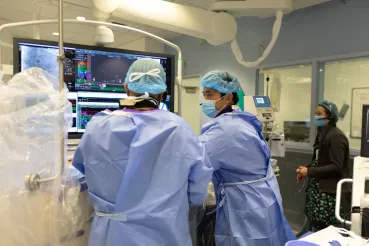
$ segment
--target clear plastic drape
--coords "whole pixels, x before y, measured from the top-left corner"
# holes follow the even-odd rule
[[[83,191],[83,178],[79,172],[65,163],[65,169],[63,175],[53,181],[42,183],[39,189],[34,191],[27,190],[25,184],[25,177],[30,174],[39,174],[42,179],[57,176],[60,171],[61,154],[60,137],[65,137],[72,120],[72,109],[67,97],[68,89],[63,87],[63,93],[59,93],[59,80],[39,68],[31,68],[14,76],[7,84],[0,82],[0,216],[1,220],[0,227],[1,245],[9,246],[32,245],[42,246],[67,245],[86,245],[89,231],[89,218],[91,211],[88,201],[87,191]]]

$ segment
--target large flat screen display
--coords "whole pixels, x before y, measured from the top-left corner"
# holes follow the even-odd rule
[[[73,106],[73,126],[69,131],[69,138],[78,138],[83,133],[88,122],[95,114],[106,109],[113,110],[119,108],[119,100],[127,96],[124,87],[125,78],[129,68],[134,61],[143,58],[150,58],[154,59],[163,66],[167,76],[167,90],[159,108],[163,110],[173,111],[174,107],[174,101],[173,97],[174,87],[174,56],[163,54],[156,54],[100,47],[96,46],[86,46],[66,43],[64,46],[64,52],[66,57],[64,61],[64,80],[69,90],[68,98]],[[58,53],[58,47],[56,42],[42,41],[38,40],[14,38],[14,73],[20,72],[31,67],[39,67],[57,77],[59,76]]]

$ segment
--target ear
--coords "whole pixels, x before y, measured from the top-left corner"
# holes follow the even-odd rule
[[[233,103],[233,94],[227,94],[225,97],[226,103],[232,105]]]
[[[129,90],[126,82],[125,81],[124,86],[125,90],[127,95],[130,96],[130,90]]]

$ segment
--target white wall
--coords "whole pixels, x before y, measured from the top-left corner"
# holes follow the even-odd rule
[[[201,109],[199,103],[200,96],[201,90],[199,85],[200,79],[199,77],[193,77],[195,78],[191,78],[183,79],[182,83],[184,88],[182,90],[182,101],[186,103],[181,104],[182,112],[182,116],[192,128],[195,133],[195,134],[200,135],[200,124],[199,120],[198,120],[201,114]],[[188,87],[197,89],[195,90],[197,91],[191,93],[186,91]]]
[[[8,46],[13,44],[12,38],[13,38],[9,30],[5,30],[3,31],[2,31],[0,36],[1,36],[0,40],[2,40],[2,42],[0,44],[0,54],[1,64],[12,65],[13,63],[13,50],[12,46],[10,47]],[[3,79],[5,82],[9,80],[11,77],[11,75],[5,75]],[[5,24],[5,22],[0,20],[0,25]],[[0,68],[1,70],[1,66]]]
[[[146,41],[144,37],[139,39],[138,39],[128,43],[121,46],[117,47],[119,49],[123,49],[139,51],[144,51],[146,50],[145,41]]]
[[[0,63],[5,66],[7,65],[11,65],[13,64],[13,49],[10,47],[0,44],[0,57],[1,61]],[[7,74],[3,77],[3,79],[6,83],[11,77],[12,76]],[[12,65],[11,67],[10,75],[11,74],[13,73]],[[0,69],[4,69],[1,65],[0,68]],[[5,70],[2,71],[6,72]]]
[[[164,53],[165,51],[165,45],[162,43],[155,40],[151,38],[146,38],[145,45],[145,51],[155,53]]]
[[[123,45],[116,48],[123,49],[125,49],[139,51],[145,52],[143,51],[154,53],[164,53],[165,49],[163,44],[157,41],[150,38],[144,37],[141,38]]]

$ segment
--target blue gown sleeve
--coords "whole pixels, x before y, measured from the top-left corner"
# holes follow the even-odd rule
[[[205,148],[203,144],[199,142],[191,127],[187,123],[183,123],[181,128],[182,130],[179,134],[181,139],[180,143],[182,153],[185,157],[186,161],[190,164],[190,170],[188,180],[188,194],[189,204],[192,206],[197,206],[202,204],[205,200],[207,196],[208,192],[208,185],[212,177],[213,171],[211,164],[206,154]]]
[[[204,144],[206,151],[206,153],[213,168],[214,172],[220,169],[221,168],[222,158],[224,158],[224,155],[225,151],[230,147],[226,145],[230,143],[221,138],[224,136],[223,131],[219,125],[220,124],[216,123],[212,125],[204,132],[203,132],[201,136],[199,136],[199,141]]]
[[[73,163],[72,165],[83,174],[85,174],[85,169],[83,156],[81,148],[81,146],[80,145],[77,149],[73,158]]]
[[[208,185],[212,177],[213,171],[209,159],[208,159],[203,145],[197,141],[197,145],[192,147],[197,148],[198,156],[193,162],[190,172],[189,177],[189,185],[188,190],[189,204],[193,206],[197,206],[202,204],[205,200],[207,196],[208,192]]]
[[[73,158],[72,165],[83,174],[85,175],[85,160],[83,155],[84,149],[86,144],[85,144],[88,133],[88,128],[87,128],[85,133],[82,137]]]
[[[86,130],[81,139],[73,158],[72,165],[83,174],[85,175],[85,160],[83,154],[84,150],[86,147],[86,143],[89,133],[94,131],[94,129],[91,129],[91,125],[93,125],[93,122],[101,115],[105,115],[102,113],[98,113],[97,115],[92,118],[86,128]]]

